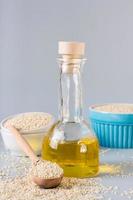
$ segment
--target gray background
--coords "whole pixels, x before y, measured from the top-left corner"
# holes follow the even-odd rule
[[[46,111],[52,113],[57,116],[58,106],[58,66],[56,62],[57,54],[57,42],[60,40],[67,40],[82,41],[86,42],[86,57],[88,60],[84,68],[84,89],[85,115],[87,116],[88,106],[93,103],[114,102],[132,102],[133,68],[133,0],[68,0],[10,0],[0,0],[0,119],[11,114],[28,111]]]

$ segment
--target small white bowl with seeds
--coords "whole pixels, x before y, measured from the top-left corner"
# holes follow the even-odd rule
[[[42,112],[29,112],[27,113],[21,113],[16,115],[10,116],[3,120],[2,121],[0,124],[2,138],[6,149],[10,150],[13,154],[20,156],[24,156],[25,154],[22,152],[14,138],[8,129],[8,125],[11,125],[15,127],[24,137],[31,146],[37,155],[40,155],[42,146],[42,141],[44,136],[54,123],[54,118],[51,114]]]

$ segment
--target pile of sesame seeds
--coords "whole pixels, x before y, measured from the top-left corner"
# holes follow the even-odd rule
[[[4,123],[4,127],[6,127],[6,128],[11,125],[15,127],[17,129],[23,132],[36,130],[45,128],[51,121],[52,120],[52,116],[49,114],[41,112],[32,112],[28,113],[22,113],[15,116],[10,119],[9,119]]]
[[[124,113],[122,114],[127,113],[133,113],[133,104],[120,104],[116,103],[118,104],[107,104],[95,107],[94,109],[97,111],[103,112],[116,113]]]
[[[32,183],[28,177],[19,178],[21,177],[19,177],[12,180],[9,179],[5,181],[0,181],[0,196],[2,200],[8,200],[6,199],[15,200],[22,200],[26,199],[31,200],[44,200],[42,199],[49,200],[71,200],[69,199],[78,200],[85,199],[90,200],[94,200],[103,199],[105,194],[113,189],[111,188],[113,187],[107,187],[101,184],[101,182],[99,178],[96,179],[96,180],[92,178],[88,179],[65,178],[64,178],[60,186],[56,188],[52,189],[42,189],[37,186],[33,183]]]
[[[60,177],[63,175],[63,170],[60,166],[55,163],[48,161],[40,159],[36,164],[33,164],[30,170],[30,172],[32,176],[46,179],[52,179]]]
[[[8,153],[4,153],[0,155],[0,200],[26,200],[24,199],[32,200],[43,200],[41,199],[50,200],[67,200],[71,199],[76,200],[97,200],[102,199],[100,200],[129,199],[133,199],[133,189],[132,184],[127,188],[123,189],[118,183],[114,181],[116,177],[124,184],[127,179],[131,181],[133,177],[133,171],[132,173],[133,165],[133,161],[129,157],[129,161],[121,162],[117,164],[111,164],[102,161],[101,167],[104,166],[104,170],[100,172],[99,176],[94,178],[83,179],[71,178],[64,178],[60,186],[56,188],[52,189],[41,189],[32,182],[31,183],[30,177],[27,173],[30,165],[28,158],[16,157],[12,156]],[[101,150],[101,158],[107,158],[106,154],[111,153],[109,152],[113,150]],[[114,155],[120,157],[121,152],[120,152]]]

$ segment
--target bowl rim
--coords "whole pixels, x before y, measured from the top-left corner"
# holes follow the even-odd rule
[[[0,129],[8,132],[9,133],[10,133],[9,129],[5,127],[4,128],[4,123],[8,120],[13,118],[14,117],[24,114],[26,114],[38,113],[42,114],[41,113],[47,115],[51,117],[51,119],[49,123],[43,128],[38,129],[34,129],[30,131],[20,131],[20,133],[25,135],[34,134],[40,133],[46,131],[54,124],[55,120],[54,116],[52,114],[45,112],[22,112],[24,113],[20,113],[12,115],[11,115],[3,119],[0,123]]]
[[[112,104],[119,105],[128,105],[133,107],[133,103],[102,103],[100,104],[93,104],[89,106],[89,110],[92,112],[100,113],[104,114],[117,115],[133,115],[133,112],[129,113],[122,113],[118,112],[118,113],[103,111],[95,110],[96,107],[100,107],[106,105],[114,105]]]

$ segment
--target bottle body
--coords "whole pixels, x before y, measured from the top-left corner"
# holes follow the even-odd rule
[[[81,123],[73,123],[69,122],[64,124],[60,121],[61,122],[58,122],[51,128],[49,132],[44,138],[42,155],[43,159],[49,160],[57,163],[63,168],[64,172],[64,176],[71,177],[79,177],[81,178],[86,177],[90,177],[94,176],[98,173],[99,161],[99,145],[97,139],[91,135],[88,131],[88,127],[85,122]]]
[[[79,55],[83,53],[83,44],[76,43],[64,43],[61,46],[60,53],[63,53],[59,59],[60,71],[60,99],[59,114],[60,112],[59,120],[49,131],[47,135],[44,138],[42,150],[42,158],[51,161],[56,162],[63,168],[65,176],[74,177],[89,177],[94,176],[98,173],[99,159],[99,147],[98,142],[96,138],[92,133],[87,123],[84,121],[82,111],[82,86],[81,75],[82,67],[84,63],[85,59],[84,59]]]

